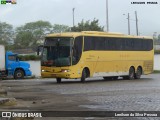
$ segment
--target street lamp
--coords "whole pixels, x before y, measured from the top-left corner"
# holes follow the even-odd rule
[[[136,24],[136,29],[137,37],[139,35],[138,28],[138,20],[137,15],[137,11],[135,11]]]
[[[130,20],[136,21],[136,31],[137,37],[139,35],[138,26],[138,22],[137,11],[135,11],[135,20],[131,19],[130,18],[130,14],[128,12],[128,18],[127,16],[128,22],[128,35],[130,35]],[[123,15],[125,15],[124,13]]]

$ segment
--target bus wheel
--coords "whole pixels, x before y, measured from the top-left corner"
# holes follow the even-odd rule
[[[56,78],[57,83],[61,83],[61,78]]]
[[[87,79],[87,74],[85,69],[83,69],[81,78],[81,82],[85,82],[86,77]]]
[[[24,74],[23,70],[18,69],[20,70],[16,70],[14,74],[14,79],[23,79],[24,78]]]
[[[135,79],[140,79],[142,74],[142,69],[139,67],[138,67],[136,72],[135,75]]]
[[[129,70],[129,76],[128,76],[130,80],[133,80],[134,79],[135,71],[133,67],[132,66]]]

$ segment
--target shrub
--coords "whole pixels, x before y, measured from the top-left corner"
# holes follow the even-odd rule
[[[155,49],[154,54],[160,54],[160,50],[156,50]]]
[[[40,56],[34,55],[18,55],[20,61],[24,61],[35,60],[40,60]]]

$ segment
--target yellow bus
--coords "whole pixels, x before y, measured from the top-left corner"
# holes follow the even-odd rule
[[[56,78],[58,84],[61,82],[62,78],[69,79],[73,79],[80,78],[83,83],[87,78],[92,77],[102,77],[105,79],[117,79],[118,77],[122,77],[125,79],[140,79],[142,74],[148,74],[152,73],[153,69],[154,52],[153,45],[153,40],[151,37],[139,36],[126,35],[119,33],[112,33],[92,31],[83,31],[81,32],[74,32],[62,33],[50,34],[46,36],[43,48],[41,63],[41,73],[42,77],[47,78]]]

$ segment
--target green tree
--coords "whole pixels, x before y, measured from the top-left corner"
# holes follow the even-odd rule
[[[23,26],[17,28],[16,31],[16,35],[15,44],[16,48],[24,48],[31,47],[33,48],[37,46],[42,43],[43,43],[44,38],[46,34],[50,33],[52,29],[52,25],[49,22],[45,21],[35,21],[37,22],[33,22],[27,23]]]
[[[78,26],[75,26],[71,28],[71,31],[75,32],[86,31],[104,31],[104,27],[100,26],[99,25],[99,20],[97,19],[95,19],[92,21],[89,20],[85,22],[84,21],[83,19],[79,24],[78,22]]]
[[[14,33],[12,25],[8,24],[4,22],[0,22],[0,44],[7,45],[12,43],[13,39]]]
[[[18,34],[16,36],[15,44],[17,48],[22,48],[31,47],[36,41],[35,39],[34,41],[34,37],[32,33],[33,32],[27,31],[22,31],[18,32]]]
[[[54,23],[52,32],[55,33],[68,32],[70,31],[70,27],[66,25],[55,24]]]
[[[160,41],[160,33],[158,36],[158,41]]]

